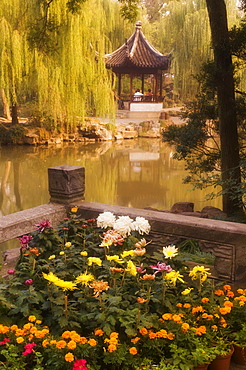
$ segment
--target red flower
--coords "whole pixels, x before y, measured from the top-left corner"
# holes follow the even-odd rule
[[[24,282],[26,286],[27,285],[32,285],[33,284],[33,280],[32,279],[28,279]]]
[[[4,338],[3,341],[0,342],[0,345],[4,345],[11,340],[8,338]]]
[[[36,345],[33,341],[32,343],[29,343],[24,346],[25,350],[26,351],[22,352],[22,355],[27,355],[32,353],[33,351],[33,347],[37,346]]]
[[[51,221],[45,220],[47,221],[44,221],[40,223],[35,225],[37,229],[41,232],[42,232],[46,229],[48,228],[51,229],[53,228],[50,222]]]
[[[88,362],[84,359],[81,359],[76,361],[75,362],[73,366],[72,370],[88,370],[87,366],[84,365]]]

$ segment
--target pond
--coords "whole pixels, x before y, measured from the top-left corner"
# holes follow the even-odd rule
[[[151,207],[163,210],[169,210],[175,202],[190,201],[195,204],[194,211],[200,211],[206,204],[221,208],[221,199],[217,198],[212,201],[204,201],[205,191],[191,191],[191,185],[182,185],[182,180],[187,174],[184,169],[184,163],[173,159],[173,150],[159,139],[139,139],[121,141],[80,144],[65,144],[58,146],[41,146],[37,147],[25,146],[2,146],[0,150],[1,187],[0,198],[0,211],[2,216],[49,202],[48,185],[48,168],[64,164],[81,166],[85,167],[85,199],[89,201],[139,208]]]

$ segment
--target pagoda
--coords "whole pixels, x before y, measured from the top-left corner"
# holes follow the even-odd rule
[[[162,97],[164,75],[169,72],[171,60],[171,54],[163,55],[148,42],[142,31],[142,25],[141,21],[137,21],[135,31],[123,45],[111,53],[105,55],[106,65],[107,68],[112,70],[118,76],[118,98],[128,102],[130,110],[158,110],[162,107],[163,95]],[[122,95],[122,79],[124,75],[128,75],[130,84],[128,100]],[[136,103],[134,100],[135,89],[134,84],[135,78],[138,78],[138,85],[141,79],[141,89],[142,97]],[[145,91],[145,87],[146,81],[151,81],[151,99]],[[149,88],[150,83],[148,83]]]

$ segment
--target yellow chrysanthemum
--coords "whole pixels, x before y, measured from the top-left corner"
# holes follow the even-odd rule
[[[107,255],[106,257],[108,261],[113,261],[119,263],[123,263],[125,262],[121,259],[120,258],[118,255],[115,255],[111,256]]]
[[[182,295],[186,295],[190,294],[193,288],[186,288],[185,290],[181,292]]]
[[[76,284],[76,282],[66,281],[60,279],[51,272],[48,274],[43,273],[43,277],[47,280],[51,282],[55,285],[63,289],[64,290],[72,290],[77,289]]]
[[[88,283],[92,281],[95,279],[93,275],[92,274],[82,273],[84,274],[80,274],[76,279],[77,284],[78,283],[86,286],[90,284]]]
[[[43,277],[47,280],[53,283],[58,280],[59,280],[59,278],[51,272],[47,273],[49,274],[43,273]]]
[[[52,255],[47,259],[50,260],[57,258],[56,257],[54,254]]]
[[[165,278],[165,279],[169,281],[174,285],[176,285],[177,281],[181,281],[183,284],[184,282],[183,278],[182,280],[183,275],[180,274],[179,271],[173,271],[166,273]]]
[[[85,257],[88,256],[88,252],[87,251],[83,251],[79,253],[81,254],[80,255]]]
[[[204,266],[196,266],[190,271],[189,276],[190,276],[192,280],[200,280],[200,282],[204,282],[207,279],[208,275],[211,275],[210,270],[209,268],[205,268]]]
[[[134,254],[134,250],[127,250],[129,251],[126,250],[124,251],[123,252],[121,255],[122,258],[125,258],[129,256],[133,256]]]
[[[129,272],[130,275],[136,276],[137,274],[137,270],[135,265],[131,260],[127,262],[127,264],[126,271]]]
[[[89,257],[88,260],[87,264],[89,265],[87,266],[92,266],[92,264],[97,264],[95,265],[101,266],[102,264],[102,260],[100,258],[94,257]]]

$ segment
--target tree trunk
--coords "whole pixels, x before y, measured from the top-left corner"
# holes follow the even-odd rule
[[[17,124],[19,123],[18,118],[17,104],[16,103],[12,105],[11,110],[12,120],[12,124]]]
[[[221,161],[223,200],[223,209],[228,215],[242,212],[242,200],[233,198],[233,191],[230,186],[240,186],[241,182],[240,162],[237,123],[233,69],[231,53],[229,43],[229,39],[226,6],[224,0],[206,0],[210,23],[212,38],[212,44],[214,52],[215,73],[218,101],[218,111],[220,131]]]
[[[11,119],[10,111],[8,102],[7,101],[4,89],[2,87],[1,91],[1,95],[3,106],[3,113],[5,118],[10,121]]]

